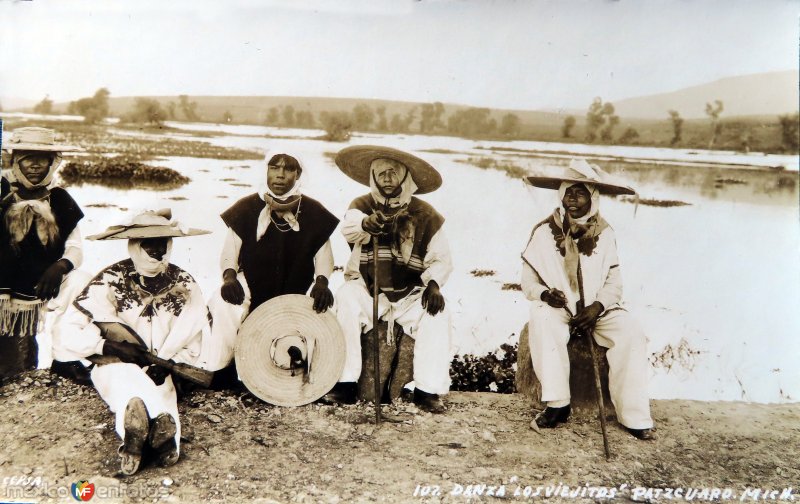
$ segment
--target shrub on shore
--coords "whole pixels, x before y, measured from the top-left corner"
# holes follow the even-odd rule
[[[101,158],[101,157],[71,161],[60,171],[60,175],[67,184],[92,183],[114,187],[129,187],[138,186],[156,189],[173,189],[189,182],[189,178],[170,168],[153,166],[145,164],[124,155],[111,158]]]
[[[515,393],[515,381],[518,344],[506,344],[501,345],[498,351],[481,356],[470,355],[455,356],[450,365],[451,390],[456,391]]]

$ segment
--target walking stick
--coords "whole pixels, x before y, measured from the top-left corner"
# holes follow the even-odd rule
[[[380,347],[378,301],[379,294],[378,271],[378,254],[379,250],[378,237],[374,236],[372,239],[373,251],[373,307],[372,318],[374,354],[373,364],[374,374],[375,408],[375,421],[377,427],[381,422],[381,401],[382,391],[380,373]]]
[[[595,382],[595,388],[600,417],[600,421],[603,438],[604,448],[606,460],[610,460],[610,450],[608,440],[605,413],[603,394],[599,368],[596,358],[595,345],[593,336],[590,331],[589,334],[583,334],[587,338],[593,367]],[[584,308],[585,301],[584,294],[582,272],[579,257],[578,261],[577,278],[580,298],[578,302],[577,311],[581,312]]]

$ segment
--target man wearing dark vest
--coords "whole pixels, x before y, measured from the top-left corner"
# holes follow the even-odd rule
[[[266,183],[258,192],[242,198],[221,215],[228,229],[221,257],[223,284],[209,304],[213,319],[212,334],[212,345],[205,345],[200,361],[205,369],[218,370],[228,367],[224,381],[234,376],[235,366],[230,366],[238,330],[246,316],[259,305],[277,296],[288,294],[309,294],[314,300],[314,310],[323,312],[333,305],[333,296],[328,287],[328,280],[333,270],[333,256],[329,238],[339,222],[321,203],[301,193],[300,186],[301,166],[295,158],[286,154],[276,154],[268,160]]]
[[[370,188],[370,193],[354,199],[344,217],[342,232],[352,248],[351,257],[345,269],[345,284],[337,291],[336,300],[337,315],[346,340],[345,368],[339,382],[325,398],[329,402],[355,403],[358,379],[361,372],[361,332],[372,327],[372,316],[374,276],[373,237],[378,239],[378,257],[379,317],[388,322],[390,328],[396,323],[415,340],[413,364],[415,389],[414,401],[421,409],[435,413],[445,412],[440,396],[449,392],[452,329],[450,315],[440,290],[452,271],[449,247],[442,228],[445,219],[430,205],[412,195],[432,192],[441,185],[441,176],[431,165],[416,156],[390,148],[375,146],[354,146],[342,150],[336,157],[337,165],[350,177]]]
[[[2,178],[0,241],[0,380],[38,365],[38,348],[36,337],[48,312],[53,313],[48,324],[54,347],[58,349],[60,320],[74,297],[90,278],[87,273],[75,270],[82,262],[82,242],[78,224],[83,217],[82,211],[66,190],[53,186],[52,179],[62,160],[61,153],[79,148],[56,144],[54,130],[34,126],[16,129],[4,148],[11,152],[11,166],[10,181]]]

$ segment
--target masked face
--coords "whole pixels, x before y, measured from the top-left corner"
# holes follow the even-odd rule
[[[407,168],[402,164],[393,160],[385,159],[377,159],[371,163],[371,169],[375,179],[376,184],[382,193],[386,196],[392,195],[397,191],[405,177]]]
[[[159,261],[162,260],[167,251],[168,245],[168,238],[147,238],[142,240],[140,244],[142,249],[152,258]]]
[[[269,165],[267,169],[267,184],[270,190],[277,196],[282,196],[293,188],[299,176],[297,169],[287,165],[283,159],[279,159],[275,165]]]
[[[31,184],[36,185],[43,181],[49,172],[54,159],[54,154],[45,152],[30,151],[26,151],[20,154],[17,154],[18,158],[16,162],[19,165],[20,171]]]

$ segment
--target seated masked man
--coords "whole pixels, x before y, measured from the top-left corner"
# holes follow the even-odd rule
[[[169,209],[156,212],[144,212],[122,226],[114,226],[90,239],[128,239],[129,258],[109,266],[96,275],[76,298],[65,318],[66,322],[58,352],[66,358],[91,360],[96,363],[91,372],[91,379],[98,393],[116,416],[115,428],[122,441],[119,450],[122,474],[131,475],[137,471],[147,450],[151,450],[163,467],[178,462],[180,451],[180,420],[178,414],[176,389],[169,371],[151,363],[146,354],[177,363],[196,365],[203,346],[210,336],[210,318],[200,287],[188,273],[169,262],[173,238],[208,233],[200,230],[181,228],[177,222],[171,222]]]
[[[527,177],[532,186],[557,190],[561,204],[549,217],[534,227],[529,243],[523,253],[522,290],[531,302],[529,332],[530,350],[533,368],[542,386],[541,400],[546,403],[546,409],[533,420],[539,428],[552,428],[568,420],[571,411],[569,379],[570,367],[567,346],[570,337],[591,337],[608,349],[606,356],[609,366],[609,390],[619,421],[635,437],[645,440],[654,439],[647,389],[648,373],[647,339],[638,324],[622,305],[622,285],[615,233],[599,212],[600,194],[635,194],[633,189],[613,181],[607,173],[583,160],[573,160],[565,177]]]
[[[11,169],[10,182],[3,177],[0,199],[0,381],[38,365],[38,347],[36,336],[43,327],[46,315],[51,313],[47,326],[56,345],[62,317],[77,292],[85,286],[91,276],[77,269],[83,260],[81,236],[78,224],[83,217],[82,211],[67,191],[52,184],[53,178],[62,161],[61,152],[77,150],[77,147],[56,144],[54,131],[46,128],[26,127],[15,130],[3,147],[11,153],[10,163]]]
[[[228,229],[221,256],[222,286],[209,303],[214,322],[212,338],[218,345],[205,347],[202,361],[207,369],[220,371],[215,378],[214,388],[234,387],[238,384],[235,366],[232,362],[236,337],[243,321],[249,313],[266,301],[285,294],[309,294],[314,300],[313,307],[318,312],[323,312],[333,305],[333,295],[327,285],[334,266],[330,237],[340,221],[319,202],[301,192],[301,179],[303,168],[295,158],[286,154],[277,154],[269,158],[266,168],[266,184],[255,193],[241,199],[221,215]]]
[[[357,384],[362,368],[361,333],[372,328],[373,290],[376,281],[379,289],[379,317],[388,322],[391,333],[395,322],[415,340],[413,361],[414,401],[421,409],[435,413],[443,413],[445,409],[439,396],[449,392],[452,330],[450,314],[440,290],[447,280],[452,270],[450,251],[443,229],[444,219],[432,206],[412,195],[430,192],[441,186],[441,176],[431,165],[416,156],[390,148],[375,146],[353,146],[343,150],[336,156],[336,163],[348,176],[370,188],[370,193],[354,199],[344,217],[342,232],[352,248],[352,254],[345,270],[345,283],[336,293],[336,311],[346,342],[345,368],[339,382],[323,400],[335,403],[355,403],[357,396]],[[377,278],[373,275],[375,259],[370,241],[378,239]]]

